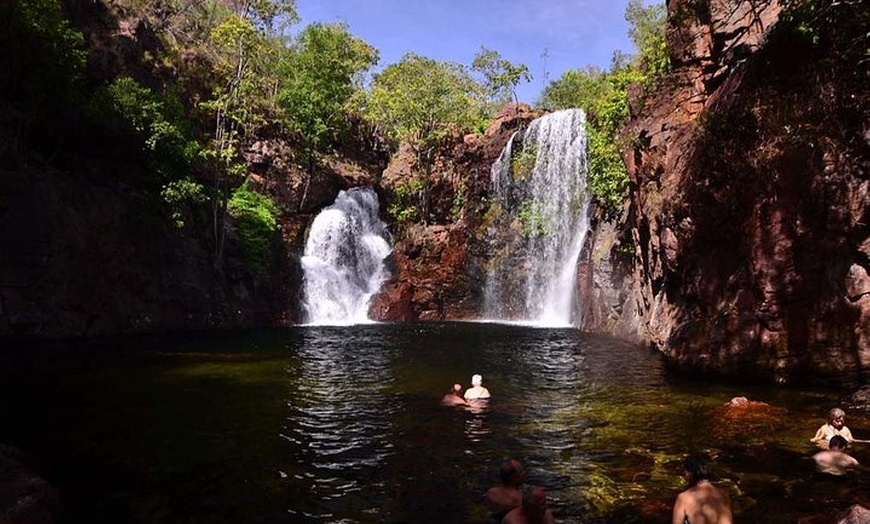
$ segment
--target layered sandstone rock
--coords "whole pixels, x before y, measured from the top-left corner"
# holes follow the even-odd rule
[[[637,145],[625,156],[630,175],[636,269],[635,282],[641,334],[679,367],[765,380],[842,381],[855,384],[870,368],[868,253],[870,194],[867,165],[867,103],[854,65],[834,58],[838,49],[815,46],[778,21],[782,8],[776,1],[746,2],[731,1],[693,2],[676,0],[668,3],[670,51],[677,66],[661,93],[642,108],[623,134]]]

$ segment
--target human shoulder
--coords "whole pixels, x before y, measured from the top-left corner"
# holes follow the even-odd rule
[[[523,524],[524,520],[522,516],[522,512],[521,508],[517,507],[510,510],[501,521],[501,524]]]

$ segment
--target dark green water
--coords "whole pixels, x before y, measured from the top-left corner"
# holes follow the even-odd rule
[[[656,354],[611,339],[565,330],[457,323],[449,324],[377,325],[339,328],[305,327],[274,331],[127,340],[92,349],[5,348],[0,360],[0,441],[25,451],[29,465],[59,489],[64,523],[491,523],[480,498],[496,481],[499,462],[515,456],[527,465],[530,483],[545,486],[557,521],[565,523],[667,523],[673,498],[682,486],[680,460],[688,452],[710,456],[720,484],[732,493],[737,523],[834,522],[833,515],[854,503],[870,504],[867,476],[863,471],[841,482],[814,475],[809,439],[839,395],[835,392],[724,385],[669,376]],[[438,401],[455,381],[468,386],[472,373],[481,373],[494,398],[485,410],[442,407]],[[757,416],[733,418],[721,406],[735,395],[763,401],[780,410]],[[846,422],[857,438],[870,438],[870,420],[849,413]],[[870,444],[854,444],[853,456],[870,465]]]

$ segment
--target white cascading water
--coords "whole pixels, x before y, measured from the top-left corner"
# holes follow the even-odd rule
[[[590,198],[586,188],[587,163],[586,154],[585,113],[578,109],[569,109],[548,114],[532,122],[524,134],[512,137],[491,170],[492,184],[495,199],[488,233],[492,252],[489,262],[485,298],[487,319],[543,326],[570,326],[575,318],[576,265],[588,230],[588,210]]]
[[[347,191],[341,191],[333,204],[320,212],[311,225],[302,261],[304,276],[304,306],[308,323],[316,325],[345,325],[371,322],[368,317],[369,301],[389,276],[385,261],[391,252],[390,235],[384,223],[378,216],[379,204],[376,192],[367,188],[355,188]]]

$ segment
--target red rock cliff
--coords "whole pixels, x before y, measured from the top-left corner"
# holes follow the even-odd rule
[[[867,15],[858,2],[820,3],[819,15],[825,22],[810,28],[810,38],[793,29],[778,1],[715,0],[708,2],[669,0],[669,49],[676,68],[659,95],[639,108],[624,134],[636,145],[625,155],[631,178],[631,212],[636,265],[634,291],[640,319],[639,334],[681,368],[766,380],[859,383],[870,369],[870,192],[867,62],[859,57],[867,42],[860,28]]]

